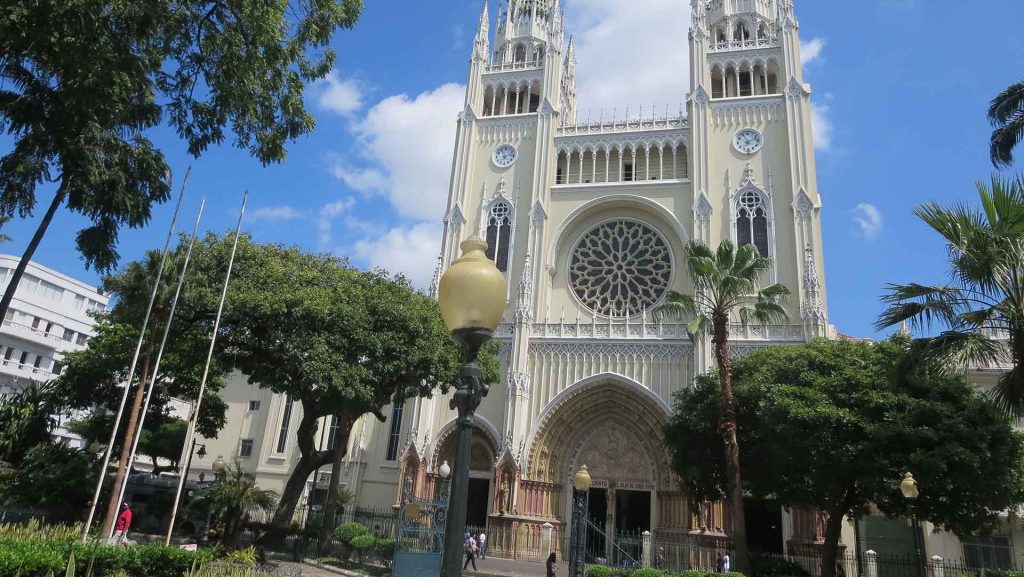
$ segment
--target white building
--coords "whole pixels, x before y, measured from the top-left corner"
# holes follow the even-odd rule
[[[94,310],[106,310],[110,298],[101,294],[93,287],[31,261],[28,266],[0,329],[0,395],[16,394],[32,381],[45,382],[54,378],[62,372],[61,360],[66,352],[82,349],[93,335],[94,319],[88,314]],[[6,290],[14,271],[21,259],[17,257],[0,254],[0,290]],[[76,443],[80,440],[60,426],[53,432],[59,439]]]

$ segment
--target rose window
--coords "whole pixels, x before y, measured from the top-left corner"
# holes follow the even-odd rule
[[[570,286],[582,303],[597,313],[611,317],[638,316],[651,308],[669,291],[672,268],[672,260],[668,244],[662,236],[649,226],[636,221],[620,220],[600,224],[586,233],[572,252],[568,274]]]

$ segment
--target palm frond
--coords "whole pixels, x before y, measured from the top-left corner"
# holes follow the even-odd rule
[[[711,331],[711,321],[707,316],[699,315],[688,323],[686,328],[689,337],[694,344],[699,341],[701,337],[710,333]]]
[[[926,340],[926,346],[921,352],[926,359],[935,363],[943,364],[962,369],[970,365],[984,365],[997,362],[1003,350],[999,343],[988,338],[977,332],[967,331],[946,331],[936,337]]]
[[[1024,411],[1024,370],[1020,367],[1016,367],[1001,377],[992,391],[992,400],[1009,415],[1018,416]]]
[[[652,311],[655,318],[660,320],[670,318],[684,319],[696,314],[697,310],[696,301],[694,296],[680,293],[675,291],[671,291],[666,298],[664,303]]]
[[[996,97],[991,103],[988,110],[988,117],[993,126],[997,127],[1006,123],[1009,118],[1015,113],[1024,110],[1024,82],[1020,82],[1010,86]]]
[[[990,156],[993,163],[997,168],[1005,168],[1010,166],[1014,163],[1013,151],[1024,138],[1024,109],[1010,117],[1005,124],[993,131],[990,141]]]

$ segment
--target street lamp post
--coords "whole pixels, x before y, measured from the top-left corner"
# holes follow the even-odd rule
[[[576,473],[573,480],[574,493],[572,511],[573,515],[569,562],[569,577],[582,577],[585,571],[586,559],[586,544],[589,497],[589,491],[592,483],[592,479],[585,464]]]
[[[914,554],[914,574],[923,577],[925,573],[923,570],[923,557],[922,552],[923,546],[919,523],[914,505],[919,493],[918,485],[912,474],[908,472],[900,484],[900,489],[902,494],[908,501],[911,514]]]
[[[490,339],[500,323],[506,307],[506,282],[503,275],[486,255],[487,243],[476,237],[461,242],[462,257],[456,260],[440,280],[438,296],[441,313],[445,323],[463,349],[464,362],[459,371],[459,382],[449,407],[458,411],[457,427],[458,431],[457,446],[454,459],[451,500],[446,525],[442,575],[446,577],[458,577],[462,575],[463,533],[465,529],[468,495],[470,450],[476,410],[490,388],[483,382],[478,356],[481,347]]]

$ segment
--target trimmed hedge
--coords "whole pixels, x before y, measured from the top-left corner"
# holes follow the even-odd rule
[[[93,546],[77,543],[42,541],[26,542],[9,541],[0,543],[0,577],[45,577],[52,572],[57,575],[64,574],[72,551],[75,556],[76,574],[85,575],[94,552],[93,576],[106,577],[121,573],[134,577],[181,577],[186,574],[197,564],[209,563],[213,558],[209,553],[191,552],[159,545],[148,545],[128,547]]]
[[[798,564],[785,558],[766,555],[752,555],[752,572],[755,577],[811,577],[811,575],[805,568]]]
[[[613,573],[612,569],[606,566],[596,565],[588,568],[586,573],[586,577],[613,577]]]
[[[641,568],[633,572],[632,577],[664,577],[664,573],[658,569],[652,568]]]

